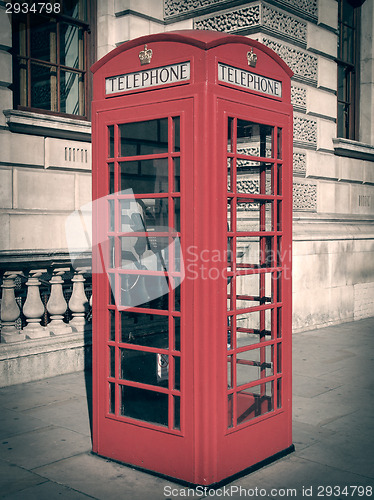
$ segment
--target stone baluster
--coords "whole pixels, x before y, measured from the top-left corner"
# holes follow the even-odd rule
[[[64,281],[62,275],[71,269],[67,268],[55,268],[52,277],[50,281],[51,287],[50,297],[47,303],[47,310],[51,316],[51,320],[47,327],[51,335],[59,335],[73,332],[72,331],[71,327],[63,321],[63,316],[67,308],[67,303],[63,294],[63,285]]]
[[[88,268],[76,268],[74,276],[72,279],[73,285],[73,291],[70,299],[68,304],[73,317],[69,324],[74,332],[84,332],[86,326],[86,322],[85,315],[88,305],[88,301],[87,297],[85,293],[84,286],[85,279],[82,274],[90,269]]]
[[[27,324],[22,331],[26,336],[26,338],[35,339],[45,337],[50,335],[50,331],[41,325],[41,320],[45,310],[44,305],[41,299],[39,290],[40,282],[39,277],[48,270],[40,269],[38,270],[30,270],[28,280],[26,283],[27,287],[27,297],[23,307],[23,313],[26,319]]]
[[[4,273],[2,288],[3,288],[1,306],[0,314],[1,318],[1,343],[8,343],[17,342],[25,340],[25,336],[24,333],[18,331],[15,324],[20,315],[20,309],[17,303],[14,292],[15,284],[15,278],[19,275],[23,275],[22,271],[8,271]]]

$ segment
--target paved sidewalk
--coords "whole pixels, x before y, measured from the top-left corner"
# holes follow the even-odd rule
[[[249,475],[243,477],[226,486],[227,498],[291,498],[370,498],[374,479],[374,317],[360,321],[297,334],[293,338],[294,352],[294,436],[295,452]],[[90,454],[91,444],[88,408],[90,403],[89,379],[82,372],[0,389],[0,497],[9,499],[38,500],[70,499],[77,500],[91,498],[103,500],[182,498],[193,493],[172,482],[106,460]],[[341,490],[322,490],[323,486],[339,486]],[[354,490],[353,486],[367,487]]]

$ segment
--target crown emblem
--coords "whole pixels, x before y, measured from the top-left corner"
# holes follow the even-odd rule
[[[149,64],[151,61],[152,56],[153,52],[152,49],[147,49],[147,45],[145,45],[144,48],[144,50],[139,52],[139,57],[141,65]]]
[[[257,55],[253,52],[253,48],[252,47],[250,52],[247,52],[247,57],[248,65],[252,67],[255,67],[257,62]]]

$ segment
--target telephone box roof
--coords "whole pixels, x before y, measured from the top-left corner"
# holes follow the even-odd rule
[[[236,35],[207,30],[180,30],[176,31],[166,32],[143,36],[126,42],[114,49],[92,65],[91,70],[94,73],[110,60],[121,53],[139,45],[148,44],[152,42],[175,42],[187,44],[200,48],[203,50],[208,50],[226,44],[245,44],[251,47],[259,49],[270,56],[275,62],[281,66],[288,76],[292,77],[293,73],[286,63],[271,49],[257,41],[241,35]]]

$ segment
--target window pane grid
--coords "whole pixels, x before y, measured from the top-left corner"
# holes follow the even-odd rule
[[[180,131],[180,117],[170,116],[151,121],[151,133],[146,122],[120,123],[107,124],[108,156],[108,172],[109,200],[115,216],[109,213],[108,235],[109,247],[109,263],[116,266],[111,269],[117,295],[121,298],[116,318],[116,342],[111,338],[108,342],[109,347],[117,350],[117,370],[115,379],[109,377],[109,381],[115,383],[119,394],[115,414],[111,417],[120,419],[135,418],[141,425],[166,427],[172,433],[180,433],[183,426],[180,410],[183,403],[181,390],[183,386],[182,373],[183,366],[180,329],[180,304],[182,300],[179,284],[181,280],[180,264],[175,261],[181,251],[172,244],[180,234],[180,191],[180,166],[181,154]],[[124,302],[123,289],[128,279],[148,280],[147,289],[149,293],[149,279],[165,278],[167,286],[164,295],[155,298],[149,297],[141,304]],[[141,267],[126,265],[123,256],[129,259],[133,240],[137,240],[134,249],[141,260],[145,250],[161,256],[157,267]],[[134,219],[135,205],[141,207],[138,219]],[[131,189],[134,194],[122,194],[125,189]],[[114,248],[117,253],[113,259],[110,250]]]
[[[282,386],[277,382],[279,357],[277,321],[281,286],[279,282],[282,269],[278,254],[282,233],[280,204],[282,200],[282,128],[258,124],[233,117],[228,119],[227,156],[228,198],[228,218],[227,237],[230,243],[231,255],[228,264],[227,384],[228,428],[234,430],[236,426],[280,408],[273,402],[280,401],[277,390]]]

